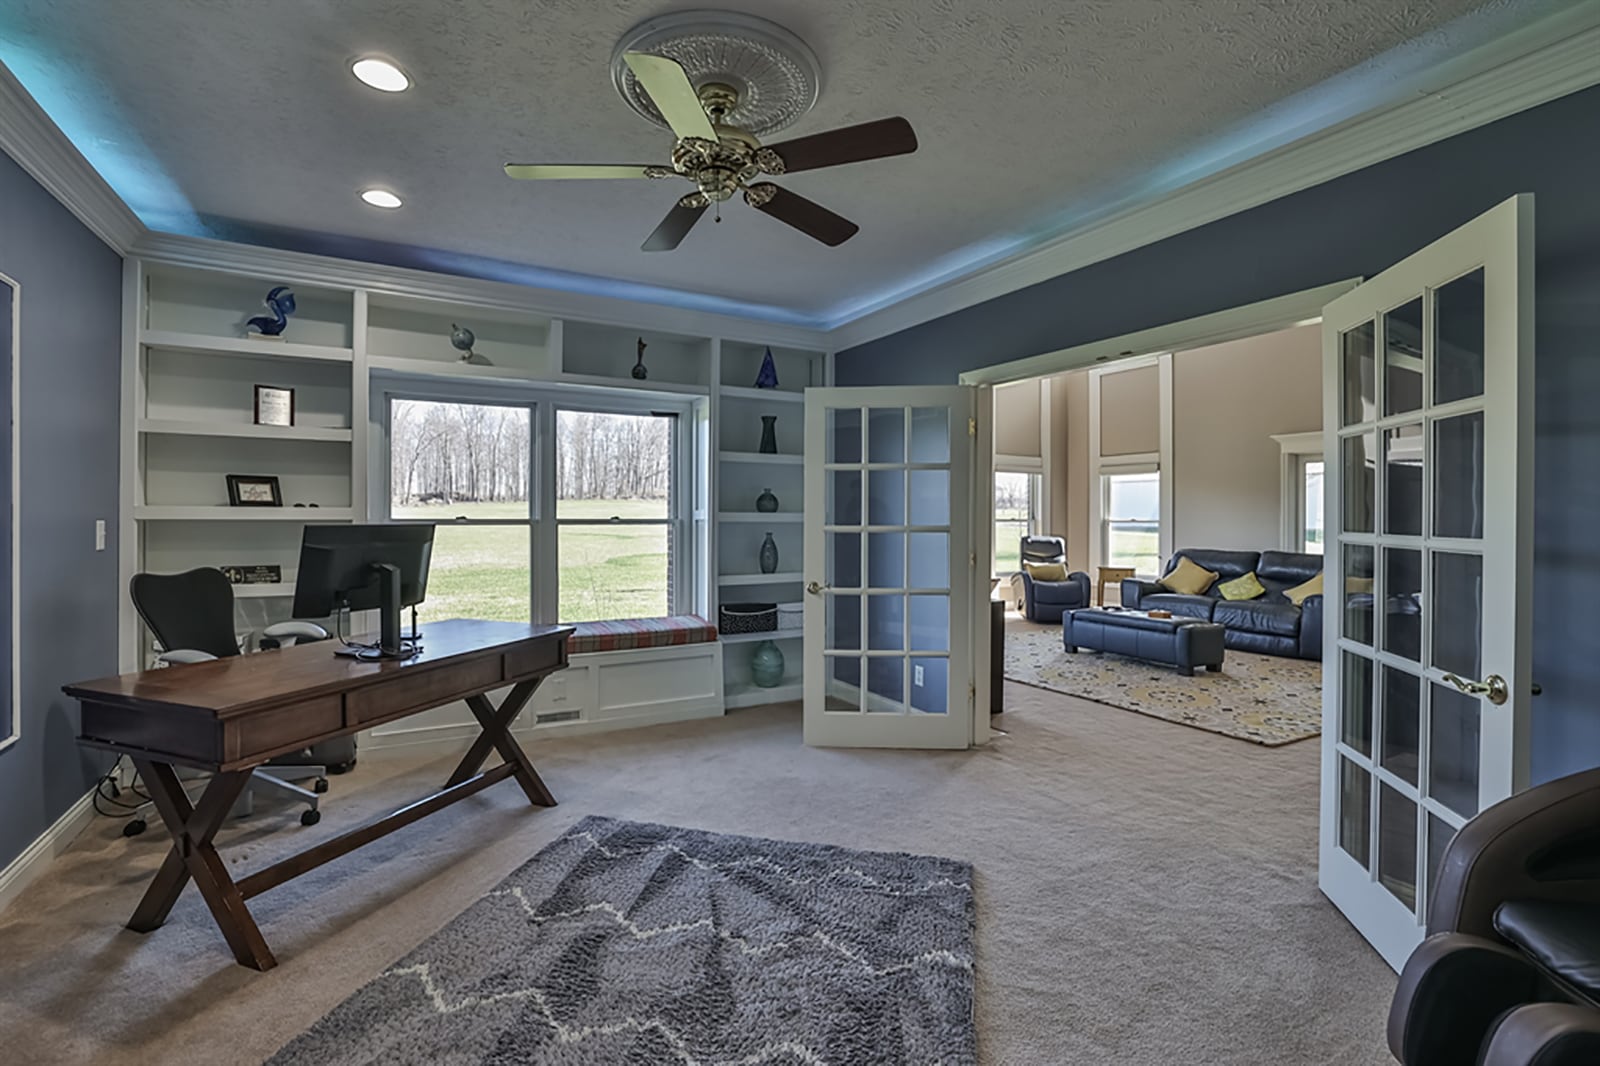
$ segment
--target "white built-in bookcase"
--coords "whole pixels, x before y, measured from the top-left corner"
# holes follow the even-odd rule
[[[699,399],[695,448],[709,478],[696,486],[691,552],[701,561],[694,605],[714,621],[721,601],[791,602],[800,600],[804,388],[827,383],[828,354],[771,343],[780,383],[773,391],[753,388],[765,348],[758,322],[742,337],[692,334],[567,318],[507,305],[502,286],[486,301],[330,283],[324,267],[318,280],[128,259],[125,280],[121,571],[124,583],[138,571],[173,572],[197,566],[275,564],[283,568],[283,584],[235,586],[237,625],[242,633],[289,617],[302,525],[368,520],[370,500],[382,500],[380,442],[367,439],[383,421],[369,416],[373,375],[476,383],[478,388],[531,383],[593,397],[599,389]],[[800,630],[724,639],[726,706],[733,708],[800,697]],[[245,326],[268,288],[291,285],[298,305],[281,341],[248,337]],[[225,474],[277,475],[286,505],[282,508],[229,507]],[[257,383],[295,389],[294,427],[254,425],[254,388]],[[774,690],[751,685],[749,661],[758,638],[778,639],[787,661],[784,683]],[[125,598],[121,623],[123,668],[147,662],[150,641]],[[447,339],[453,323],[470,326],[488,366],[462,364]],[[758,550],[768,530],[779,547],[779,572],[761,575]],[[778,455],[760,455],[761,415],[777,415]],[[647,341],[648,381],[631,379],[638,337]],[[769,487],[781,502],[777,514],[759,514],[755,498]]]

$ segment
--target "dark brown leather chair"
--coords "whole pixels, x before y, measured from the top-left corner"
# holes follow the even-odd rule
[[[1569,1063],[1600,1063],[1600,772],[1597,768],[1527,790],[1480,813],[1463,827],[1445,850],[1430,902],[1427,936],[1404,966],[1388,1019],[1389,1049],[1404,1065],[1565,1066]]]

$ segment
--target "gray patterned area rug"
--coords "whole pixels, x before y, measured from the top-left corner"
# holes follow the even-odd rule
[[[271,1064],[536,1063],[575,1066],[669,1064],[716,1066],[971,1063],[975,1061],[972,868],[955,860],[751,838],[588,816],[441,930],[278,1052]]]
[[[1321,663],[1227,649],[1222,673],[1199,672],[1186,677],[1170,667],[1110,654],[1064,651],[1061,625],[1044,626],[1008,617],[1006,627],[1005,678],[1266,746],[1277,746],[1321,735]]]

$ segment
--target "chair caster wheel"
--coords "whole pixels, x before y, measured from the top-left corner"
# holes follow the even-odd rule
[[[133,837],[142,834],[147,828],[147,824],[145,820],[141,818],[135,818],[130,820],[123,826],[122,833],[123,837]]]
[[[320,794],[325,793],[329,790],[329,783],[327,777],[320,777],[314,780],[313,791]]]
[[[302,825],[308,827],[316,825],[320,820],[320,812],[313,809],[308,809],[302,813],[300,820]]]

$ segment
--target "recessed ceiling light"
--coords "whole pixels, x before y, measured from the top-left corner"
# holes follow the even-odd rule
[[[367,57],[355,61],[351,68],[353,74],[361,81],[372,88],[386,92],[400,92],[406,90],[411,84],[407,75],[395,64],[387,60],[374,57]]]
[[[402,199],[392,192],[384,189],[376,188],[369,188],[361,192],[361,198],[367,203],[378,208],[393,209],[402,206]]]

